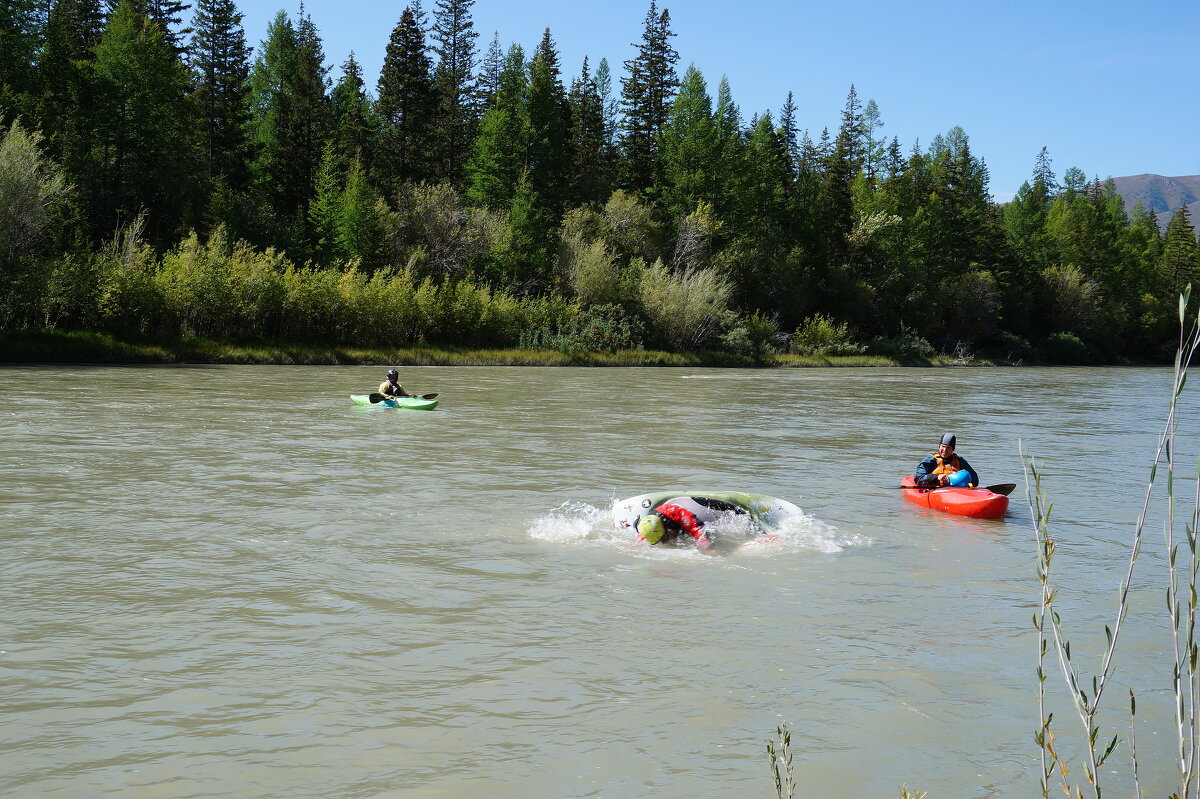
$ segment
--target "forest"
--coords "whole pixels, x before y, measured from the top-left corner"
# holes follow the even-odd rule
[[[634,54],[615,71],[606,58],[566,68],[549,28],[535,45],[480,43],[469,0],[437,0],[428,12],[415,0],[397,18],[378,79],[364,74],[353,53],[336,71],[327,63],[319,27],[309,14],[279,12],[252,49],[234,0],[10,0],[0,6],[0,331],[96,331],[135,341],[197,336],[222,341],[340,342],[397,347],[411,344],[604,352],[637,351],[883,355],[907,362],[942,354],[1016,362],[1107,363],[1168,361],[1175,350],[1179,291],[1200,274],[1200,249],[1185,207],[1164,230],[1141,205],[1130,216],[1113,186],[1073,166],[1058,176],[1047,149],[1030,154],[1031,174],[1007,204],[993,201],[986,163],[959,126],[924,143],[885,136],[881,109],[850,85],[837,130],[809,131],[791,93],[775,111],[742,112],[725,78],[713,89],[697,65],[681,66],[668,11],[652,1],[641,24],[629,21]]]

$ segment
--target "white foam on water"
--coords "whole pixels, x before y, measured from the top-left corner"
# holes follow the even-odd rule
[[[805,552],[838,553],[849,547],[866,545],[870,540],[862,535],[844,532],[788,503],[789,507],[776,510],[774,523],[763,528],[763,537],[756,536],[758,531],[748,516],[732,513],[712,524],[714,537],[726,541],[746,541],[735,551],[748,554],[773,554],[781,552]],[[588,543],[634,550],[641,554],[665,557],[700,554],[694,548],[665,546],[649,547],[639,542],[636,530],[614,528],[609,508],[600,508],[580,501],[567,501],[533,520],[527,530],[532,539],[556,543]]]

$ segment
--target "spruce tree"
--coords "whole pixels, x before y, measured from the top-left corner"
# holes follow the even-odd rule
[[[667,211],[675,222],[695,211],[699,202],[714,203],[730,188],[723,181],[720,144],[713,116],[712,101],[702,74],[694,65],[689,65],[683,76],[669,116],[660,136],[664,178],[663,199]]]
[[[185,12],[190,8],[192,4],[174,0],[133,0],[136,9],[150,20],[160,26],[165,40],[171,47],[177,58],[183,60],[185,53],[185,42],[194,29],[189,27],[181,27]]]
[[[477,83],[477,105],[480,116],[493,101],[495,93],[499,87],[500,74],[503,68],[504,58],[504,52],[500,44],[498,32],[496,32],[481,63]]]
[[[541,204],[542,218],[556,222],[561,215],[570,187],[569,169],[572,156],[568,149],[569,110],[560,76],[559,59],[549,28],[547,28],[530,64],[525,116],[529,126],[526,165],[531,190]]]
[[[294,185],[287,156],[288,121],[292,115],[291,77],[296,68],[298,42],[296,30],[286,12],[280,11],[268,25],[267,38],[260,44],[249,78],[249,106],[251,114],[250,132],[254,153],[252,172],[254,183],[271,216],[270,229],[261,232],[265,240],[276,245],[285,245],[287,221],[298,205],[298,199],[289,191]]]
[[[585,56],[581,73],[572,83],[568,98],[570,124],[569,145],[572,161],[570,169],[572,190],[569,199],[569,205],[574,206],[606,200],[611,190],[611,170],[608,143],[604,123],[603,102],[598,91],[594,77],[590,75],[588,61]]]
[[[622,79],[622,100],[625,113],[621,141],[625,162],[625,182],[628,187],[641,191],[649,191],[658,184],[661,172],[661,158],[658,146],[659,135],[669,115],[672,101],[679,83],[675,69],[679,56],[669,41],[675,34],[671,33],[669,11],[665,9],[659,14],[655,0],[651,1],[645,20],[643,35],[636,57],[624,63],[629,76]]]
[[[794,175],[798,167],[800,156],[797,124],[796,119],[796,108],[793,93],[789,91],[785,102],[780,111],[779,130],[787,155],[789,173]]]
[[[36,0],[6,0],[0,3],[0,116],[0,121],[6,129],[7,116],[13,117],[32,106],[35,91],[33,66],[41,45],[41,18],[39,4]]]
[[[200,147],[208,179],[222,179],[233,191],[240,191],[249,180],[249,153],[248,128],[250,117],[248,106],[250,50],[246,43],[241,14],[232,0],[198,0],[193,21],[194,30],[188,56],[194,73],[194,97],[201,118]]]
[[[340,257],[350,260],[356,259],[365,270],[373,271],[384,265],[385,255],[385,227],[379,212],[387,207],[370,185],[361,162],[356,158],[350,165],[336,218],[335,239]]]
[[[523,48],[515,44],[508,50],[492,104],[485,112],[467,169],[468,180],[467,197],[473,204],[494,209],[507,209],[511,203],[524,166],[524,157],[528,142],[528,127],[525,121],[525,106],[528,81]]]
[[[94,138],[93,155],[100,167],[100,185],[92,187],[98,200],[92,217],[99,230],[110,229],[121,220],[128,220],[144,211],[148,213],[147,230],[161,243],[191,221],[188,215],[194,195],[193,172],[195,157],[193,134],[199,125],[186,94],[189,77],[157,25],[149,24],[128,0],[123,0],[112,13],[92,61],[103,106]]]
[[[1165,234],[1164,253],[1166,269],[1172,284],[1173,294],[1177,294],[1189,283],[1200,289],[1200,271],[1198,271],[1196,231],[1190,220],[1190,211],[1186,204],[1176,210],[1167,226]]]
[[[342,172],[346,174],[357,159],[364,176],[370,173],[370,159],[374,151],[376,135],[375,114],[372,104],[365,92],[361,69],[352,50],[342,68],[343,74],[331,93],[333,120],[333,140]]]
[[[416,8],[410,5],[402,13],[389,41],[379,81],[376,107],[381,123],[379,162],[377,171],[380,186],[390,195],[404,182],[425,180],[433,176],[434,146],[433,116],[435,111],[435,95],[424,35]]]
[[[479,116],[477,88],[474,74],[476,52],[475,41],[478,36],[471,18],[471,10],[474,0],[437,0],[431,36],[434,51],[438,57],[434,78],[436,97],[435,138],[438,148],[437,176],[461,185],[465,164]]]
[[[610,158],[614,157],[616,150],[616,138],[620,105],[619,99],[613,95],[611,71],[606,57],[601,59],[596,69],[594,80],[596,88],[601,104],[605,139],[610,151]]]

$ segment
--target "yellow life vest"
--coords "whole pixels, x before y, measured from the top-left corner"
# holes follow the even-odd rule
[[[930,455],[938,463],[937,468],[928,473],[933,475],[952,474],[962,469],[957,455],[952,453],[951,457],[943,459],[936,454]]]

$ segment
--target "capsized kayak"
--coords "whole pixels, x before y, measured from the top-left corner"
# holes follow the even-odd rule
[[[613,525],[618,529],[635,528],[640,517],[672,498],[683,496],[700,496],[721,500],[747,509],[754,520],[767,527],[777,526],[785,519],[804,514],[799,507],[787,501],[765,495],[720,491],[698,490],[680,490],[676,489],[640,495],[616,501],[612,508]]]
[[[940,487],[931,489],[917,489],[913,475],[902,478],[901,484],[904,488],[900,491],[907,500],[917,505],[949,513],[975,518],[999,518],[1006,512],[1009,501],[1008,497],[983,488]]]
[[[352,402],[359,405],[381,407],[417,410],[431,410],[437,407],[438,403],[437,399],[426,400],[419,397],[405,397],[393,399],[386,399],[378,403],[372,403],[369,395],[351,395]]]

